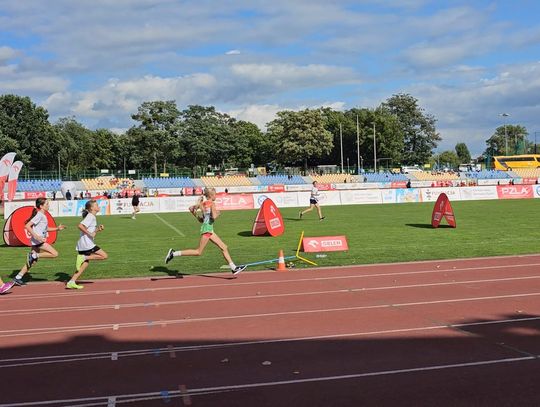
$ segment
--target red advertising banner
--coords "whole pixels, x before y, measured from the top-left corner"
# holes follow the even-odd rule
[[[269,185],[268,188],[268,192],[285,192],[285,186],[280,184],[275,184],[273,185]]]
[[[250,209],[254,209],[254,202],[253,195],[249,194],[227,194],[221,193],[217,194],[215,202],[217,210],[229,210]]]
[[[407,181],[393,181],[395,182],[391,182],[391,188],[395,189],[400,188],[406,188],[407,186]]]
[[[497,194],[499,199],[521,199],[532,198],[534,197],[533,188],[531,185],[498,185],[497,188]]]
[[[522,184],[526,184],[530,185],[533,184],[537,184],[538,180],[538,178],[522,178]]]
[[[322,191],[326,191],[335,190],[335,186],[333,184],[325,183],[318,183],[317,186],[318,190]]]
[[[340,236],[334,236],[312,237],[304,237],[302,241],[303,249],[304,252],[321,252],[344,251],[348,251],[348,245],[347,241],[346,236],[342,235]]]
[[[253,225],[252,232],[254,236],[266,235],[267,233],[274,237],[283,234],[285,229],[283,220],[280,211],[271,199],[268,198],[263,201]]]
[[[432,218],[431,223],[434,228],[438,228],[442,219],[445,218],[451,227],[456,228],[456,222],[454,213],[448,197],[445,193],[441,193],[435,203],[434,208],[432,214]]]
[[[31,216],[34,208],[33,206],[26,206],[17,209],[12,213],[4,225],[3,234],[4,242],[9,246],[31,246],[30,240],[30,236],[24,226]],[[57,235],[56,230],[48,233],[47,243],[52,244],[56,241]],[[46,214],[48,221],[48,226],[51,228],[55,228],[56,224],[54,219],[47,211]]]
[[[45,198],[47,197],[47,193],[44,191],[41,191],[37,192],[24,192],[24,199],[27,200],[34,200],[40,198]]]

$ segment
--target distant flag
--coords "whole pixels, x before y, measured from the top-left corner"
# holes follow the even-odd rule
[[[0,161],[0,200],[3,200],[4,187],[9,175],[10,169],[13,163],[16,153],[11,152],[4,155]]]
[[[16,191],[17,185],[17,180],[20,172],[24,164],[20,161],[16,161],[11,167],[9,171],[8,182],[8,201],[12,201],[14,199]]]

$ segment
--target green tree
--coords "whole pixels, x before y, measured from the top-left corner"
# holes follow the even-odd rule
[[[458,156],[454,151],[449,150],[441,153],[436,157],[436,161],[437,161],[440,168],[444,168],[457,169],[460,163],[460,160]]]
[[[298,112],[288,111],[281,111],[277,113],[277,118],[268,124],[268,133],[272,141],[272,146],[275,152],[276,160],[282,164],[294,164],[303,163],[306,168],[309,159],[320,157],[326,154],[329,154],[333,147],[333,135],[325,128],[326,120],[321,110],[306,109]]]
[[[134,163],[145,166],[152,162],[156,176],[158,171],[158,162],[162,164],[165,171],[168,163],[172,163],[178,160],[182,153],[181,147],[178,135],[178,121],[180,117],[180,113],[176,105],[175,101],[148,101],[142,103],[139,107],[137,113],[131,116],[133,120],[139,122],[138,126],[130,128],[127,133],[128,138],[139,148],[133,151],[132,159]]]
[[[467,164],[471,162],[471,156],[468,148],[466,144],[464,143],[457,143],[455,147],[455,151],[459,159],[461,164]]]
[[[436,119],[431,115],[425,113],[423,108],[419,107],[417,99],[408,94],[397,94],[388,99],[381,107],[386,109],[397,117],[403,136],[403,154],[402,158],[403,164],[424,164],[430,159],[433,150],[437,145],[441,138],[436,131]]]
[[[16,152],[26,160],[32,160],[26,163],[28,167],[33,167],[37,169],[50,169],[55,167],[57,162],[57,156],[55,134],[51,125],[48,120],[48,112],[44,108],[36,106],[29,97],[23,97],[15,95],[2,95],[0,98],[0,131],[3,136],[5,141],[10,144],[10,147],[16,147]]]
[[[507,125],[505,126],[501,126],[497,128],[492,136],[486,141],[487,147],[484,155],[496,156],[501,155],[506,155],[523,154],[529,150],[529,144],[526,139],[528,133],[526,127],[519,125]]]
[[[79,122],[73,117],[60,118],[54,125],[54,129],[56,134],[55,148],[60,159],[62,174],[77,173],[92,169],[96,169],[92,164],[90,158],[91,152],[89,151],[92,132]]]

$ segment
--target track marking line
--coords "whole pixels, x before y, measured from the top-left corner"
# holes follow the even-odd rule
[[[187,406],[191,406],[192,404],[191,398],[187,389],[185,385],[181,384],[180,386],[179,384],[179,390],[182,400],[183,405]]]
[[[172,224],[168,222],[157,214],[154,214],[155,218],[156,217],[163,223],[174,231],[179,235],[182,237],[186,237],[187,236],[183,233],[173,225]]]
[[[117,361],[118,359],[118,352],[112,352],[111,355],[111,360],[113,361]]]
[[[174,347],[170,345],[166,348],[161,348],[160,351],[168,351],[173,359],[171,351],[176,352],[196,351],[219,348],[226,348],[251,345],[260,345],[287,342],[292,342],[355,337],[392,334],[424,331],[428,330],[451,329],[500,324],[508,324],[520,322],[540,321],[540,317],[530,317],[528,318],[521,318],[458,324],[440,324],[421,327],[406,328],[386,330],[358,332],[341,334],[335,334],[266,340],[257,340],[232,343],[228,343]],[[53,355],[49,356],[5,359],[0,360],[0,369],[12,367],[69,362],[109,358],[111,354],[107,352],[94,353],[63,355]],[[121,351],[117,353],[124,357],[145,356],[153,354],[157,349],[144,349],[140,350]]]
[[[101,405],[112,397],[116,397],[116,402],[131,402],[149,400],[156,400],[175,397],[181,397],[187,394],[191,397],[195,396],[224,393],[225,392],[263,388],[268,388],[287,385],[336,381],[405,374],[439,371],[450,369],[455,369],[484,366],[531,361],[538,361],[539,355],[520,357],[484,360],[473,362],[469,362],[435,365],[431,365],[419,367],[367,372],[363,372],[341,375],[323,376],[300,379],[275,381],[248,383],[244,383],[233,385],[217,386],[191,389],[186,391],[186,393],[182,393],[180,389],[171,391],[163,390],[156,392],[139,393],[110,396],[99,396],[83,398],[52,400],[45,400],[29,402],[13,403],[8,405],[12,407],[19,407],[60,404],[82,405],[87,406]],[[4,404],[0,404],[0,406],[9,406]]]
[[[220,284],[196,285],[179,286],[152,288],[128,289],[121,291],[124,293],[159,292],[163,291],[182,290],[196,288],[211,288],[220,287],[224,288],[244,286],[273,284],[282,284],[302,282],[331,281],[331,280],[352,279],[393,276],[399,276],[428,274],[432,274],[448,272],[471,271],[475,271],[534,266],[540,266],[540,263],[525,264],[508,266],[488,266],[472,268],[450,269],[442,269],[392,273],[381,273],[361,275],[356,274],[343,276],[317,277],[313,278],[304,278],[285,280],[273,280],[246,282],[239,282]],[[84,292],[75,294],[70,292],[66,293],[54,293],[54,298],[68,296],[75,297],[101,295],[107,295],[115,292],[115,290],[104,290],[102,291]],[[32,294],[20,295],[16,297],[9,296],[2,301],[31,300],[42,298],[51,298],[51,293],[45,294]],[[9,313],[9,310],[2,310],[0,313]],[[530,276],[529,278],[539,278],[540,276]],[[115,293],[120,294],[119,289]]]
[[[333,308],[313,309],[293,311],[287,311],[267,313],[249,314],[218,316],[212,317],[186,318],[171,320],[163,320],[162,323],[169,324],[175,324],[242,319],[267,317],[321,313],[367,310],[368,309],[400,307],[415,305],[424,305],[438,303],[468,301],[472,299],[461,299],[459,300],[440,300],[399,304],[386,304]],[[8,337],[60,333],[77,332],[81,331],[110,329],[117,330],[121,327],[124,328],[130,328],[146,326],[150,328],[152,325],[152,321],[140,322],[130,322],[115,324],[98,324],[90,325],[32,328],[9,330],[0,331],[0,337]],[[360,291],[378,290],[382,288],[376,288],[374,289],[364,289]],[[479,297],[483,299],[493,299],[493,297]],[[518,296],[531,296],[529,294],[517,295]],[[515,294],[508,298],[516,298]],[[389,287],[393,289],[399,287]]]
[[[300,296],[331,294],[350,293],[383,290],[418,288],[451,285],[471,284],[527,280],[534,279],[540,279],[540,276],[527,276],[525,277],[515,277],[496,279],[473,280],[441,282],[436,283],[416,284],[360,288],[349,288],[334,290],[328,290],[275,294],[257,295],[230,297],[212,298],[203,298],[188,300],[167,301],[152,303],[131,303],[121,304],[122,308],[128,308],[147,307],[153,305],[157,307],[159,305],[163,306],[183,304],[241,300],[256,299],[278,298]],[[121,305],[96,305],[94,306],[61,307],[30,309],[0,311],[0,314],[5,313],[11,315],[16,315],[37,314],[59,312],[91,311],[111,309],[119,309]],[[152,325],[152,321],[148,321],[148,325]],[[530,294],[535,295],[536,293]]]

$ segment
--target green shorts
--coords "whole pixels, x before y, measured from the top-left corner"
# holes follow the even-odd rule
[[[204,223],[201,225],[200,234],[202,235],[208,233],[212,234],[214,233],[213,226],[212,224]]]

